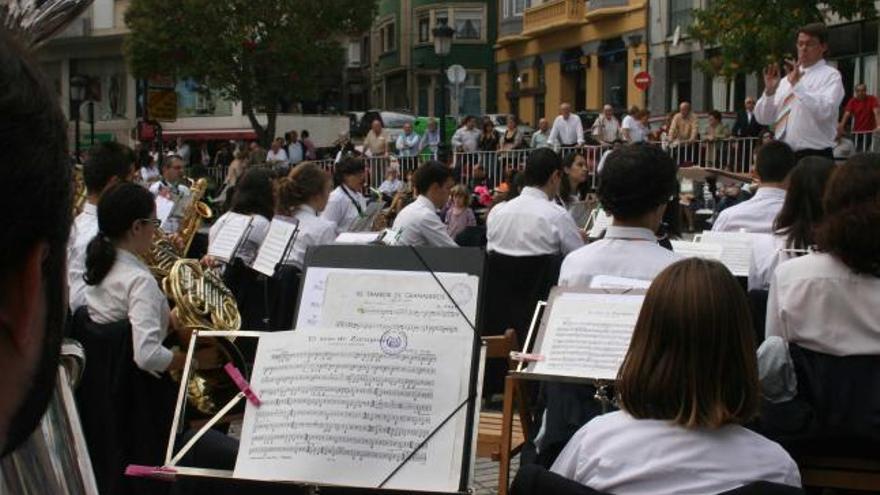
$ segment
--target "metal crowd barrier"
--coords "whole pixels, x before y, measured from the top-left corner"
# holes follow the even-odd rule
[[[865,131],[861,132],[853,132],[848,137],[853,143],[853,153],[874,152],[880,151],[880,143],[878,143],[878,139],[880,139],[880,132],[875,135],[875,131]]]
[[[753,165],[755,151],[760,145],[760,137],[752,138],[732,138],[716,140],[681,141],[658,143],[668,152],[679,166],[699,166],[723,169],[738,173],[748,173]]]
[[[453,165],[461,172],[461,182],[468,183],[473,179],[478,168],[482,170],[488,185],[493,189],[506,180],[508,173],[513,170],[520,171],[524,169],[528,157],[534,150],[532,149],[516,149],[518,150],[495,151],[455,152]],[[581,147],[564,147],[556,150],[563,158],[572,153],[580,153],[585,157],[593,185],[597,184],[595,171],[603,151],[608,147],[594,146],[583,146]]]

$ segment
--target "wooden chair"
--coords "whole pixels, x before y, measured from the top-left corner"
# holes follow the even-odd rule
[[[507,493],[510,459],[520,452],[529,434],[529,410],[527,396],[519,387],[519,382],[506,377],[502,412],[485,411],[480,413],[477,453],[478,457],[487,457],[500,462],[499,475],[499,494]],[[516,367],[516,362],[509,359],[510,352],[520,350],[515,329],[508,329],[503,336],[491,336],[482,338],[487,346],[486,359],[506,359],[510,371]],[[514,401],[518,412],[514,413]]]
[[[813,488],[824,488],[850,490],[857,490],[875,493],[880,492],[880,459],[870,459],[822,456],[806,456],[797,459],[800,468],[803,486]]]

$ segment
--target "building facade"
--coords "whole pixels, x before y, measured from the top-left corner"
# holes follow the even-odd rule
[[[535,125],[541,117],[556,115],[560,103],[567,102],[576,110],[600,110],[605,103],[621,109],[634,105],[645,106],[645,93],[634,85],[634,76],[647,68],[647,39],[646,32],[647,0],[499,0],[499,35],[495,55],[498,77],[498,108],[500,112],[516,114],[523,122]]]
[[[466,80],[457,88],[447,85],[446,107],[450,114],[482,114],[494,111],[496,90],[493,54],[497,25],[496,2],[492,0],[475,1],[461,0],[380,0],[377,18],[373,25],[370,38],[371,106],[387,110],[407,111],[422,115],[434,115],[439,107],[440,90],[440,61],[434,52],[432,29],[442,22],[456,30],[451,51],[444,62],[446,66],[458,64],[466,69]]]

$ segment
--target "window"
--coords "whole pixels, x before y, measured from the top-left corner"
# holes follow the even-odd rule
[[[361,56],[362,53],[360,43],[356,41],[350,41],[348,47],[348,67],[353,68],[360,67],[362,61]]]
[[[670,0],[669,35],[673,35],[676,27],[681,27],[680,31],[682,36],[686,34],[686,30],[692,24],[692,16],[691,12],[693,8],[693,0]]]
[[[456,32],[455,39],[464,40],[480,40],[482,37],[483,14],[482,10],[470,10],[456,9],[454,12],[454,28]]]
[[[483,114],[482,107],[482,99],[483,89],[482,85],[483,77],[482,73],[469,72],[463,84],[459,109],[460,115],[479,115]]]
[[[396,48],[395,27],[394,22],[387,24],[384,30],[384,37],[383,52],[388,52],[393,50]]]
[[[443,9],[435,11],[435,21],[434,26],[438,26],[441,24],[446,24],[447,26],[451,26],[451,23],[449,21],[449,13],[447,9]]]
[[[232,102],[221,98],[218,91],[213,91],[191,79],[177,81],[175,89],[178,96],[178,117],[209,116],[230,116],[233,112],[233,106]]]
[[[127,77],[125,61],[121,58],[106,58],[102,59],[83,59],[71,60],[70,74],[86,77],[88,81],[86,92],[86,98],[95,101],[95,119],[99,121],[107,121],[127,118]],[[72,111],[70,115],[76,114]]]
[[[422,13],[418,18],[418,43],[427,43],[431,41],[431,27],[430,12]]]
[[[523,15],[524,10],[531,6],[531,0],[503,0],[503,17],[507,18],[514,16],[518,17]]]

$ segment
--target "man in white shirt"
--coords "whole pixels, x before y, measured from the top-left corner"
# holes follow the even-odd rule
[[[98,234],[97,205],[103,192],[117,183],[130,180],[134,170],[134,155],[128,147],[115,142],[99,143],[91,149],[88,158],[83,166],[83,176],[87,191],[87,197],[83,210],[75,219],[67,247],[69,299],[69,309],[73,312],[85,304],[85,293],[86,285],[84,279],[86,250],[88,243]]]
[[[803,27],[798,31],[797,41],[798,61],[785,60],[787,75],[781,78],[778,66],[774,64],[767,66],[764,71],[765,91],[755,106],[754,113],[759,123],[773,126],[776,139],[785,142],[795,151],[796,161],[805,156],[818,155],[833,159],[832,151],[836,135],[839,109],[844,97],[844,90],[840,73],[823,59],[827,49],[828,32],[824,24],[814,23]]]
[[[414,132],[411,123],[407,122],[403,126],[403,131],[398,137],[395,144],[401,167],[405,170],[411,170],[417,164],[416,159],[419,152],[420,136]]]
[[[472,116],[467,116],[464,121],[464,125],[455,131],[451,139],[451,144],[456,151],[465,152],[473,152],[478,150],[478,146],[480,134],[480,130],[476,128],[476,119]]]
[[[592,134],[594,138],[602,144],[608,144],[612,143],[620,138],[620,123],[613,113],[613,106],[605,104],[603,108],[603,112],[594,122],[592,128]]]
[[[563,172],[561,160],[558,154],[548,148],[532,151],[529,156],[523,173],[525,186],[519,196],[511,200],[499,204],[492,208],[487,219],[487,251],[519,257],[559,254],[564,255],[582,246],[584,240],[571,215],[553,201],[559,194],[559,188]]]
[[[781,210],[785,199],[785,179],[796,164],[795,154],[788,145],[781,141],[772,141],[758,148],[755,168],[755,172],[760,182],[759,189],[751,199],[723,210],[714,222],[711,230],[722,232],[741,232],[773,234],[774,230],[773,225],[776,217]]]
[[[287,153],[284,149],[284,142],[282,138],[277,138],[272,141],[270,149],[267,153],[266,164],[274,168],[281,169],[282,172],[286,172],[289,166]]]
[[[437,120],[432,117],[428,119],[427,128],[424,134],[421,138],[419,146],[419,151],[426,151],[431,154],[432,157],[436,157],[440,141],[440,135]]]
[[[304,146],[302,142],[298,140],[298,133],[295,131],[289,131],[289,143],[287,146],[287,152],[289,165],[292,167],[304,160]]]
[[[162,179],[154,183],[148,190],[156,197],[161,197],[174,203],[174,207],[162,223],[162,229],[167,233],[176,233],[178,229],[186,203],[191,194],[189,188],[181,184],[183,178],[184,166],[183,159],[175,154],[165,158],[161,164]],[[159,205],[157,199],[157,211]]]
[[[645,123],[647,119],[647,111],[634,106],[630,111],[631,113],[624,117],[621,127],[620,134],[623,141],[629,143],[640,143],[647,140],[648,129]]]
[[[532,134],[530,147],[534,149],[549,147],[549,124],[546,118],[541,118],[538,123],[538,129]]]
[[[393,230],[398,231],[400,236],[397,244],[421,247],[425,246],[444,247],[458,247],[447,231],[446,227],[436,212],[447,204],[454,181],[451,170],[440,162],[434,161],[429,161],[418,168],[412,177],[418,196],[415,200],[400,211],[393,224]]]
[[[553,148],[564,147],[580,146],[584,144],[584,133],[582,123],[579,117],[571,114],[571,106],[567,103],[563,103],[560,107],[560,115],[556,117],[553,123],[548,141]]]

